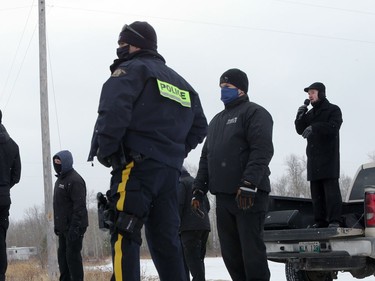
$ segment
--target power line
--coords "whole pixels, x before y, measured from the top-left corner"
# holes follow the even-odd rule
[[[230,27],[237,28],[250,29],[260,31],[270,32],[277,33],[293,35],[298,36],[311,37],[325,39],[338,40],[342,41],[353,42],[371,44],[375,44],[375,41],[364,40],[348,38],[343,37],[339,37],[324,35],[306,33],[300,32],[286,31],[273,29],[263,28],[256,28],[241,26],[228,26]]]
[[[19,74],[21,73],[22,67],[26,58],[26,56],[31,45],[32,40],[34,36],[36,29],[38,25],[36,23],[31,37],[28,45],[26,49],[25,53],[21,62],[21,64],[18,71],[16,75],[16,77],[14,81],[9,95],[7,100],[5,104],[5,108],[6,108],[9,102],[11,97],[12,97],[13,93],[16,83],[18,80]]]
[[[153,16],[148,17],[162,20],[178,22],[207,25],[220,27],[240,29],[245,29],[249,30],[260,31],[298,36],[311,37],[324,39],[337,40],[351,42],[363,43],[368,44],[375,44],[375,41],[349,38],[324,35],[315,34],[300,32],[289,31],[257,27],[252,27],[240,25],[232,25],[210,22],[191,20],[178,18],[174,18]],[[101,13],[106,14],[116,14],[125,15],[140,16],[144,17],[144,15],[130,14],[117,11],[108,11],[82,8],[66,7],[67,6],[54,5],[54,7],[65,9],[79,10],[89,12]],[[289,1],[287,0],[273,0],[276,1]]]
[[[55,89],[54,82],[52,65],[51,60],[49,44],[49,42],[47,38],[47,43],[48,49],[47,47],[48,55],[48,60],[50,68],[51,80],[53,94],[54,100],[55,114],[56,118],[57,130],[58,137],[60,150],[61,150],[61,142],[60,129],[58,113],[56,99]]]
[[[19,6],[21,7],[16,7],[4,8],[0,9],[0,12],[4,11],[15,10],[27,8],[30,6]],[[32,8],[34,5],[35,4],[32,4]]]
[[[360,10],[356,10],[341,8],[339,8],[327,6],[315,4],[298,2],[299,1],[285,0],[274,0],[272,1],[288,3],[306,6],[315,7],[334,10],[347,12],[351,13],[366,14],[371,15],[375,15],[375,12],[364,11]]]
[[[6,86],[8,85],[9,79],[14,66],[17,55],[20,48],[20,46],[25,34],[26,28],[27,27],[34,4],[34,0],[31,6],[30,7],[29,13],[22,32],[21,37],[19,41],[18,45],[16,49],[15,56],[14,54],[10,69],[7,76],[2,90],[0,93],[0,99],[3,93],[5,93]],[[10,98],[9,96],[8,100],[8,102]],[[10,96],[12,93],[11,91]],[[7,105],[6,103],[5,107]]]

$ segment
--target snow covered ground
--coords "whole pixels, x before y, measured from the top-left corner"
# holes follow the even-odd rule
[[[206,272],[206,281],[230,281],[231,279],[228,273],[221,257],[215,258],[205,258]],[[269,262],[269,267],[271,274],[271,281],[286,281],[284,270],[284,264]],[[141,273],[143,276],[154,277],[158,276],[157,272],[155,268],[151,259],[141,259]],[[338,281],[351,281],[355,280],[350,273],[344,273],[340,272],[338,275]],[[113,265],[109,264],[100,268],[104,269],[102,270],[110,271],[112,270],[112,266]],[[366,278],[357,280],[366,280],[364,281],[374,280],[374,276],[371,276]]]
[[[223,262],[222,258],[205,258],[206,272],[206,281],[230,281],[231,279],[227,271]],[[269,262],[269,266],[271,273],[271,281],[286,281],[284,270],[284,264]],[[148,259],[141,259],[141,267],[142,273],[146,276],[157,276],[157,272],[153,264],[152,260]],[[338,281],[349,281],[355,280],[350,273],[338,273]],[[369,277],[360,280],[374,280],[374,277]]]

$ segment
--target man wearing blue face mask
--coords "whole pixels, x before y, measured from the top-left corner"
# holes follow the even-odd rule
[[[246,73],[238,69],[228,69],[220,78],[221,98],[226,108],[216,115],[210,123],[206,140],[202,152],[197,175],[193,187],[192,208],[199,208],[204,194],[209,190],[212,194],[216,195],[217,226],[223,259],[233,281],[270,280],[270,274],[267,262],[266,249],[263,239],[263,228],[268,202],[268,195],[270,191],[269,170],[269,164],[273,155],[272,131],[273,127],[273,119],[266,109],[255,103],[249,101],[248,93],[248,79]]]

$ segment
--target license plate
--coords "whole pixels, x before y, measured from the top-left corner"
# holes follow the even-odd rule
[[[303,253],[304,252],[320,252],[320,243],[318,242],[299,242],[299,252]]]

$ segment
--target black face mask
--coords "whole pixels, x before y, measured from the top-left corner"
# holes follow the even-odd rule
[[[116,52],[119,59],[124,59],[128,57],[129,53],[129,51],[130,45],[128,45],[121,47],[117,48]]]
[[[62,169],[62,168],[61,164],[58,164],[54,163],[53,165],[55,170],[57,174],[60,174]]]
[[[55,171],[59,176],[62,170],[62,165],[60,164],[55,163],[55,159],[53,159],[53,166]]]

